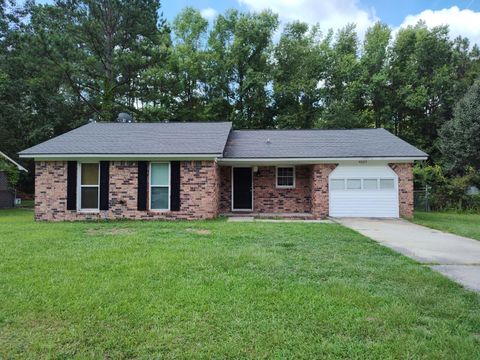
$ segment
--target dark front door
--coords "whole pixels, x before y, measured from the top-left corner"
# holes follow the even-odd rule
[[[252,168],[247,168],[233,167],[233,210],[252,210]]]

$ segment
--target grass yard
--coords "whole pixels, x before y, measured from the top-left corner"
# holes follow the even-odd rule
[[[475,239],[480,240],[480,214],[468,214],[445,212],[420,212],[416,211],[413,221],[416,223],[432,228],[448,232]]]
[[[186,222],[34,223],[31,210],[18,209],[0,212],[0,358],[256,358],[284,358],[467,359],[480,358],[480,298],[431,270],[395,253],[352,231],[335,224],[267,223],[228,223],[224,221]]]

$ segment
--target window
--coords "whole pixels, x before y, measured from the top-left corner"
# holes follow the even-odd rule
[[[347,179],[347,189],[352,190],[361,189],[361,180],[359,179]]]
[[[330,190],[367,190],[390,189],[394,189],[395,184],[394,179],[386,179],[368,178],[366,179],[330,179]]]
[[[394,180],[392,179],[380,179],[380,189],[394,189]]]
[[[278,188],[294,188],[295,186],[295,168],[293,167],[277,167],[277,184],[276,184]]]
[[[377,183],[378,183],[377,179],[364,179],[363,182],[363,189],[370,190],[376,190],[378,185]]]
[[[99,210],[99,163],[80,163],[80,210]]]
[[[150,163],[150,210],[169,210],[170,206],[170,163]]]
[[[330,185],[332,190],[345,190],[345,180],[343,179],[332,179]]]

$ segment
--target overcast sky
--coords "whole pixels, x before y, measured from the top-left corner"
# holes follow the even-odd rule
[[[388,24],[395,29],[399,27],[416,23],[419,19],[423,19],[429,26],[444,24],[450,25],[452,36],[461,35],[469,37],[471,41],[480,44],[480,0],[453,1],[447,0],[438,0],[432,1],[422,0],[286,0],[162,0],[162,10],[166,18],[170,21],[184,6],[191,6],[200,9],[205,18],[212,19],[217,13],[221,13],[230,8],[235,8],[246,11],[258,11],[269,8],[278,13],[283,23],[293,20],[300,20],[310,23],[319,23],[322,29],[332,28],[336,29],[350,22],[356,23],[360,34],[364,33],[368,26],[376,21],[380,20]]]

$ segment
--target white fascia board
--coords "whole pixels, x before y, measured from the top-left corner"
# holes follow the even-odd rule
[[[353,158],[274,158],[244,158],[228,159],[222,158],[218,159],[219,165],[270,165],[295,164],[304,164],[333,163],[359,161],[371,161],[394,162],[412,163],[419,160],[426,160],[428,157],[357,157]]]
[[[19,171],[23,171],[28,172],[28,170],[21,165],[19,164],[11,158],[4,153],[0,151],[0,156],[2,156],[16,166]]]
[[[115,160],[120,161],[124,160],[126,161],[147,160],[151,161],[162,160],[215,160],[222,154],[20,154],[20,158],[32,158],[36,161],[50,161],[73,160],[79,161],[94,160]]]

